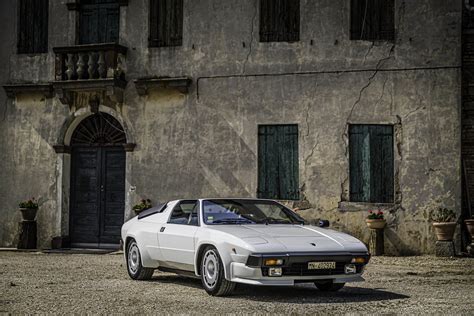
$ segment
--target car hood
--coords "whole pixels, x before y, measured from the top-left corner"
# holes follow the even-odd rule
[[[232,235],[242,240],[250,245],[257,251],[266,252],[270,251],[295,252],[366,252],[367,250],[364,244],[357,239],[345,233],[313,226],[293,225],[277,225],[273,224],[267,225],[258,225],[217,225],[212,228]]]

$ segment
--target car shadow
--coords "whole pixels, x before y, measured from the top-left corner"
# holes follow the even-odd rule
[[[295,286],[257,286],[242,284],[237,284],[236,288],[232,294],[227,298],[232,299],[244,299],[256,301],[271,302],[293,303],[298,304],[327,303],[371,302],[378,301],[397,300],[411,298],[406,295],[388,291],[383,288],[369,288],[359,287],[349,284],[337,292],[324,292],[320,291],[312,284],[307,284],[299,284]],[[196,288],[204,290],[199,279],[171,274],[164,274],[160,273],[154,275],[150,282],[170,283],[188,287]]]
[[[407,299],[409,296],[392,292],[379,288],[366,288],[349,285],[336,292],[325,292],[319,291],[313,284],[299,284],[295,286],[272,287],[256,286],[239,284],[231,297],[236,298],[242,298],[251,300],[271,302],[277,302],[301,304],[324,303],[338,303],[382,301],[402,299]]]
[[[155,273],[152,278],[152,279],[147,282],[151,282],[170,283],[196,288],[202,288],[201,281],[200,279],[172,274],[165,274],[161,273],[157,274]]]

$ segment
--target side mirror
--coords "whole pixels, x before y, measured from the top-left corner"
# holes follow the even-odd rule
[[[329,221],[327,220],[321,220],[323,219],[319,220],[318,225],[318,226],[323,228],[325,227],[329,227],[330,225]]]

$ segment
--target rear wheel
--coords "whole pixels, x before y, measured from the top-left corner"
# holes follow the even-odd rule
[[[207,293],[214,296],[227,296],[233,291],[235,287],[235,283],[229,281],[225,279],[223,264],[221,259],[216,248],[212,247],[207,247],[204,251],[201,262],[201,278],[202,284]]]
[[[129,275],[132,279],[141,280],[150,280],[154,272],[154,268],[147,268],[142,265],[140,252],[137,244],[135,240],[133,240],[128,244],[126,252],[127,270]]]
[[[338,291],[344,287],[345,283],[334,283],[331,281],[329,282],[315,282],[315,286],[321,291],[330,292],[334,292]]]

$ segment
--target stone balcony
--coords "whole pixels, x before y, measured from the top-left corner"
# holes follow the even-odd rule
[[[74,96],[78,93],[92,93],[103,96],[116,103],[122,103],[123,99],[123,90],[126,85],[124,65],[126,56],[127,48],[115,43],[104,43],[52,48],[55,54],[55,81],[53,81],[53,89],[63,104],[72,104]]]

